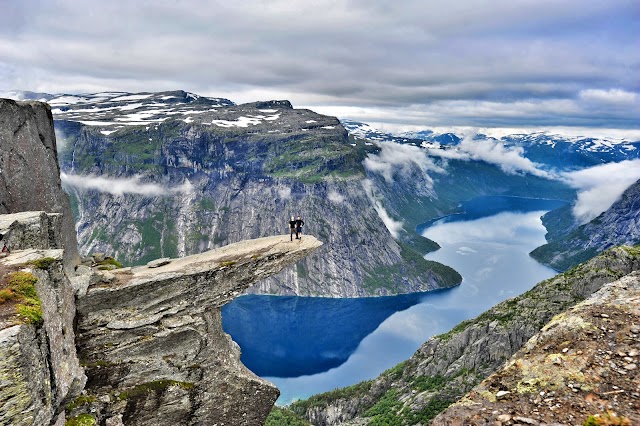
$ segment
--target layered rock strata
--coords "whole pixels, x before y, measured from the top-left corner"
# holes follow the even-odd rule
[[[200,254],[172,260],[165,265],[152,268],[145,266],[103,274],[100,282],[89,285],[87,293],[78,297],[77,338],[79,353],[89,378],[85,397],[69,415],[76,416],[85,412],[112,424],[159,425],[262,425],[279,393],[276,387],[248,371],[239,361],[239,348],[222,329],[220,308],[255,282],[276,273],[285,267],[303,258],[322,244],[312,236],[290,242],[288,236],[276,236],[241,242]]]

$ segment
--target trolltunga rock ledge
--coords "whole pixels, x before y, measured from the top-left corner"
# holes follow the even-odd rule
[[[280,392],[272,384],[254,375],[241,364],[239,348],[222,329],[220,308],[255,282],[272,275],[301,259],[323,244],[308,234],[302,240],[290,242],[288,235],[248,240],[200,254],[172,260],[167,264],[152,268],[145,266],[105,273],[97,279],[92,278],[87,289],[77,296],[77,341],[79,356],[88,376],[86,404],[78,406],[72,415],[90,412],[110,424],[162,425],[225,424],[262,425]]]

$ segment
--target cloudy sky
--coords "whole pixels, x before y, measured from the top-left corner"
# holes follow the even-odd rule
[[[295,106],[392,127],[397,126],[555,127],[596,127],[602,129],[639,129],[640,115],[640,10],[636,0],[411,0],[297,1],[120,0],[98,1],[76,0],[1,0],[0,5],[0,90],[22,90],[81,93],[106,90],[151,91],[182,89],[205,95],[226,97],[236,102],[272,99],[290,99]]]

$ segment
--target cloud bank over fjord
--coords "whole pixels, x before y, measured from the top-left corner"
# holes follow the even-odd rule
[[[183,193],[188,193],[193,191],[193,186],[187,179],[182,185],[169,187],[155,183],[149,183],[141,182],[141,176],[134,176],[130,178],[115,178],[104,176],[68,174],[61,171],[60,175],[63,186],[72,187],[79,190],[87,191],[91,190],[110,194],[116,196],[121,196],[127,194],[133,194],[148,197],[154,197],[171,196]]]
[[[577,200],[572,210],[575,217],[582,223],[588,222],[610,208],[622,195],[627,188],[640,179],[640,159],[612,163],[608,163],[577,171],[562,174],[561,179],[578,190]]]
[[[363,163],[364,167],[371,172],[380,174],[389,183],[394,182],[394,175],[399,173],[407,178],[416,166],[421,171],[430,190],[434,180],[429,176],[428,172],[445,173],[444,169],[429,158],[425,150],[415,146],[407,144],[401,144],[393,142],[377,142],[376,145],[380,148],[380,152],[376,154],[369,154],[365,159]]]
[[[487,163],[496,165],[507,174],[522,174],[527,173],[535,176],[547,178],[552,178],[552,175],[546,171],[541,169],[541,166],[524,157],[524,148],[516,146],[507,147],[503,142],[496,140],[474,139],[470,136],[466,136],[454,149],[445,149],[429,148],[429,154],[435,156],[446,159],[454,159],[466,161],[483,161]]]

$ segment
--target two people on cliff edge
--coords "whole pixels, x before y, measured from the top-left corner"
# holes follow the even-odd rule
[[[291,220],[289,221],[290,233],[290,238],[292,242],[293,240],[293,235],[295,232],[296,238],[297,239],[301,239],[302,231],[302,227],[304,226],[304,222],[299,215],[296,220],[294,216],[291,216]]]

